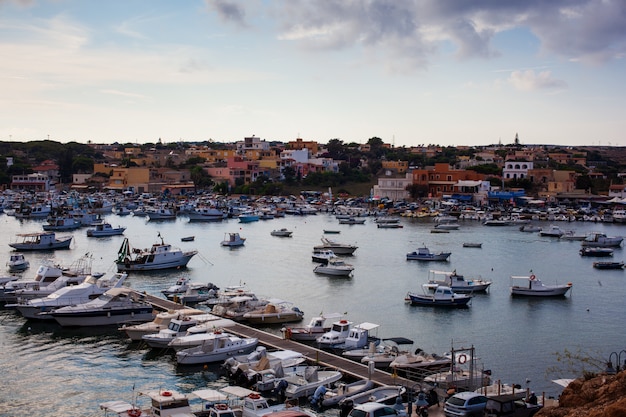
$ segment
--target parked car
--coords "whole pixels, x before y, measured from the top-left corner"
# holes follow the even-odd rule
[[[489,397],[485,407],[485,417],[531,417],[539,411],[543,406],[526,401],[526,392],[519,392],[519,393]]]
[[[376,402],[366,402],[366,403],[355,405],[348,415],[350,417],[396,417],[399,415],[396,409],[391,406]]]
[[[452,395],[444,404],[444,413],[446,417],[483,417],[485,408],[488,399],[486,396],[473,392],[463,392]]]

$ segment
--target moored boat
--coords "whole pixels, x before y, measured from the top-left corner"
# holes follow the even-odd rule
[[[623,261],[621,262],[595,262],[593,263],[593,267],[597,269],[623,269],[625,265]]]
[[[17,242],[9,243],[9,246],[17,250],[26,251],[41,251],[61,249],[69,249],[73,236],[62,236],[57,237],[55,233],[51,231],[44,231],[46,232],[25,233],[16,235],[21,239]]]
[[[407,253],[406,258],[407,260],[430,261],[447,261],[451,254],[451,252],[444,252],[434,253],[430,251],[428,247],[421,247],[416,251],[412,251],[414,252]]]
[[[126,227],[119,226],[115,228],[109,223],[104,222],[102,223],[96,224],[93,228],[87,229],[86,233],[88,237],[106,237],[110,236],[123,235]]]
[[[153,244],[151,248],[142,250],[138,249],[132,249],[127,238],[125,238],[118,252],[118,259],[114,262],[116,263],[118,272],[132,272],[161,270],[175,268],[182,268],[186,267],[191,258],[197,254],[198,250],[182,251],[181,249],[172,247],[170,244],[165,244],[159,232],[158,236],[162,242]]]
[[[565,296],[572,287],[572,283],[570,282],[566,284],[558,285],[546,285],[531,271],[530,276],[511,276],[512,285],[511,288],[511,294],[514,296],[550,297],[560,297]]]
[[[453,292],[450,287],[439,285],[434,291],[433,293],[425,292],[421,294],[414,292],[408,292],[405,300],[409,301],[412,305],[421,306],[444,307],[467,307],[472,299],[472,295],[466,294],[460,294]]]

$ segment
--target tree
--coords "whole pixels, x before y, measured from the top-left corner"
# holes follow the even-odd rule
[[[190,176],[194,184],[196,191],[199,189],[205,189],[211,187],[214,183],[211,178],[209,174],[200,166],[195,165],[190,168]]]

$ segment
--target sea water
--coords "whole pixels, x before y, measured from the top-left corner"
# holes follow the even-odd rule
[[[132,247],[146,248],[162,239],[176,247],[199,250],[186,269],[144,274],[131,273],[126,285],[157,295],[183,275],[194,281],[211,282],[218,286],[245,285],[261,297],[274,297],[289,301],[305,312],[304,324],[320,313],[344,312],[350,321],[378,323],[377,337],[406,337],[415,341],[413,348],[441,354],[454,349],[474,347],[481,367],[492,371],[492,378],[509,384],[516,383],[553,397],[562,390],[552,379],[578,376],[584,365],[579,362],[570,369],[558,356],[567,351],[595,358],[599,367],[610,358],[626,361],[626,342],[623,327],[626,315],[622,304],[626,294],[626,270],[594,270],[592,258],[579,256],[580,242],[541,237],[536,233],[521,233],[517,226],[487,227],[476,221],[461,221],[461,228],[447,233],[429,233],[434,225],[431,219],[401,218],[402,229],[379,229],[371,216],[364,225],[340,225],[330,213],[240,224],[234,219],[211,223],[190,223],[184,215],[173,221],[154,222],[141,217],[106,215],[107,222],[128,227],[125,233]],[[119,399],[131,402],[135,392],[163,388],[187,392],[208,386],[214,387],[228,384],[215,367],[177,367],[174,357],[130,342],[114,328],[63,328],[53,323],[28,322],[12,311],[0,310],[0,365],[3,387],[0,391],[0,416],[13,416],[23,413],[51,416],[100,416],[99,403]],[[494,281],[488,293],[475,295],[469,309],[445,309],[410,306],[404,300],[407,291],[419,291],[433,269]],[[51,257],[66,266],[87,253],[93,257],[93,270],[112,274],[115,270],[114,262],[124,237],[88,238],[84,229],[56,234],[75,236],[70,250],[25,254],[32,267],[21,275],[31,278],[40,263]],[[313,274],[312,248],[319,243],[325,229],[340,230],[340,234],[326,236],[343,243],[357,244],[358,250],[346,260],[356,268],[350,279]],[[510,275],[529,275],[531,271],[546,284],[573,283],[569,296],[557,299],[511,298]],[[43,221],[24,220],[0,214],[0,259],[8,260],[15,234],[40,231]],[[613,236],[626,234],[625,225],[574,222],[560,224],[561,228],[582,233],[599,230]],[[452,251],[448,262],[406,261],[406,253],[425,245],[432,251]],[[245,246],[231,249],[219,246],[227,232],[239,232],[246,240]],[[294,231],[291,238],[273,237],[270,231],[284,227]],[[463,242],[482,242],[482,248],[463,248]],[[624,248],[616,248],[613,260],[624,260]],[[280,325],[264,329],[280,335]],[[196,236],[193,242],[181,242],[182,236]],[[584,369],[600,371],[588,364]]]

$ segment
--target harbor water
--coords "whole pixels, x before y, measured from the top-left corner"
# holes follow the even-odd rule
[[[159,241],[158,234],[175,247],[199,250],[186,269],[139,274],[131,272],[126,285],[156,295],[185,275],[193,281],[211,282],[220,287],[243,284],[260,296],[280,298],[291,302],[305,313],[303,324],[320,313],[342,312],[355,323],[368,322],[379,324],[377,337],[406,337],[415,341],[414,348],[441,354],[453,348],[474,347],[481,366],[492,371],[492,378],[509,384],[516,383],[549,396],[558,396],[561,389],[552,379],[577,377],[557,355],[567,351],[607,361],[613,351],[626,360],[625,318],[626,270],[599,270],[592,268],[593,258],[579,256],[580,242],[555,239],[519,231],[517,226],[487,227],[476,221],[461,221],[461,228],[447,233],[431,233],[434,224],[431,219],[401,218],[402,229],[377,228],[372,216],[362,225],[340,225],[333,215],[322,213],[241,224],[236,219],[207,223],[191,223],[182,215],[175,220],[156,222],[141,217],[108,215],[104,219],[114,226],[124,225],[131,246],[144,249]],[[0,394],[0,416],[14,416],[24,413],[47,416],[102,416],[98,403],[119,399],[131,401],[133,390],[176,389],[184,392],[227,383],[214,368],[180,368],[172,355],[155,352],[139,344],[132,344],[114,328],[64,328],[52,323],[27,322],[14,311],[4,309],[0,311],[0,367],[4,384]],[[455,271],[468,277],[494,281],[488,293],[475,295],[468,309],[440,309],[410,306],[404,302],[407,291],[420,291],[431,270]],[[115,270],[114,262],[124,237],[88,238],[83,228],[70,232],[56,232],[60,235],[71,234],[75,237],[69,250],[25,254],[31,265],[21,276],[32,277],[41,261],[52,258],[66,266],[89,252],[93,257],[93,270],[112,274]],[[320,242],[324,229],[340,230],[340,234],[326,236],[332,239],[359,246],[354,255],[346,259],[356,268],[351,279],[314,275],[311,249]],[[510,275],[529,275],[531,271],[546,284],[571,282],[573,286],[567,297],[555,299],[511,298]],[[8,245],[18,233],[41,231],[44,220],[21,220],[0,213],[0,259],[8,260],[12,250]],[[626,235],[626,225],[573,222],[558,225],[581,234],[597,230],[612,236]],[[406,254],[424,245],[432,251],[452,251],[448,262],[406,261]],[[245,246],[231,249],[219,246],[226,232],[239,232],[246,240]],[[291,238],[273,237],[269,232],[284,227],[294,231]],[[616,248],[613,260],[624,261],[624,247]],[[464,242],[482,242],[482,248],[463,247]],[[184,243],[180,238],[194,235],[196,240]],[[280,335],[280,325],[266,329]]]

